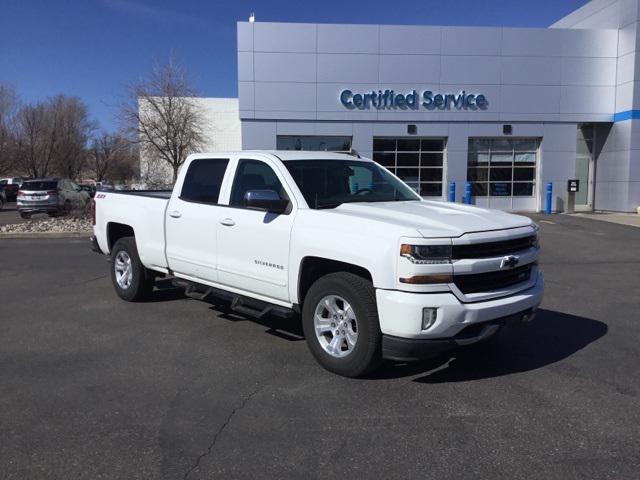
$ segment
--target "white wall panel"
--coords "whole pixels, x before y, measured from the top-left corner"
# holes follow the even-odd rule
[[[266,111],[294,111],[309,112],[313,115],[316,109],[316,83],[287,83],[283,82],[275,83],[271,83],[255,82],[255,109]]]
[[[379,59],[378,55],[362,54],[317,54],[317,74],[318,82],[342,82],[346,85],[350,83],[359,83],[378,82],[378,71]]]
[[[247,81],[251,82],[254,81],[253,54],[253,52],[238,51],[238,81],[242,82]]]
[[[453,56],[443,55],[441,58],[441,74],[440,83],[447,84],[457,83],[464,84],[500,84],[501,80],[501,58],[498,56],[473,56],[459,55]]]
[[[560,92],[558,88],[553,86],[527,86],[503,85],[501,89],[502,91],[502,112],[509,113],[559,113],[560,103]]]
[[[316,24],[280,23],[257,22],[252,25],[254,25],[254,47],[256,51],[267,52],[316,52]]]
[[[501,53],[505,56],[517,56],[552,57],[561,55],[561,51],[559,47],[565,34],[563,30],[554,30],[534,28],[503,28],[502,32]]]
[[[237,47],[238,51],[253,51],[254,36],[253,23],[245,22],[237,22]]]
[[[561,71],[563,59],[556,57],[502,57],[501,65],[502,71],[502,83],[506,85],[560,85],[561,81]]]
[[[380,28],[380,53],[385,54],[439,54],[441,47],[441,28],[437,26],[390,26],[382,25]]]
[[[379,34],[377,25],[346,25],[324,24],[317,24],[318,32],[317,52],[322,53],[379,53]]]
[[[441,51],[443,55],[499,55],[501,48],[501,39],[502,29],[494,27],[442,27],[442,40]]]
[[[251,149],[276,149],[276,122],[264,121],[242,121],[242,148],[246,150]]]
[[[316,82],[316,55],[307,53],[298,53],[256,52],[254,55],[254,73],[256,81],[306,82]]]
[[[379,59],[379,81],[382,83],[389,83],[393,82],[402,83],[432,83],[436,84],[440,82],[441,68],[440,69],[441,59],[440,55],[401,55],[381,55]]]
[[[587,114],[594,113],[604,113],[613,115],[614,111],[614,107],[611,101],[615,96],[616,89],[612,86],[597,87],[585,86],[562,86],[561,90],[560,113],[583,113]]]

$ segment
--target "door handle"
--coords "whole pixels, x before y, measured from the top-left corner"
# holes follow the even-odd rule
[[[173,218],[179,218],[181,217],[181,213],[178,211],[174,210],[174,211],[169,212],[169,216],[171,216]]]
[[[235,221],[233,219],[229,218],[225,218],[220,220],[220,224],[227,226],[233,226],[235,225]]]

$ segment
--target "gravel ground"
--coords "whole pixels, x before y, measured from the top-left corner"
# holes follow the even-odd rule
[[[63,217],[46,218],[34,220],[29,220],[22,223],[10,224],[0,226],[0,233],[35,233],[54,232],[58,233],[63,232],[90,232],[92,229],[91,219],[86,216],[67,216]]]

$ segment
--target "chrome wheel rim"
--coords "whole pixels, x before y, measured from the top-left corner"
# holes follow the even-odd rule
[[[114,262],[114,269],[116,281],[120,288],[125,290],[129,288],[131,284],[133,275],[132,268],[132,264],[131,259],[127,252],[123,251],[119,251],[116,256]]]
[[[357,319],[354,311],[350,304],[342,297],[335,295],[330,295],[321,299],[316,306],[314,314],[314,327],[317,339],[324,351],[333,357],[338,358],[343,358],[352,353],[357,343],[358,333]]]

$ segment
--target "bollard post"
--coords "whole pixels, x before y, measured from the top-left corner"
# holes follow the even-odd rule
[[[470,182],[466,182],[465,185],[465,203],[469,205],[471,205],[471,195],[472,191],[471,184]]]
[[[456,185],[455,181],[450,181],[449,183],[448,196],[448,201],[451,202],[455,202],[455,195]]]
[[[546,204],[545,213],[549,216],[552,212],[552,191],[553,187],[552,182],[548,182],[546,185]]]

